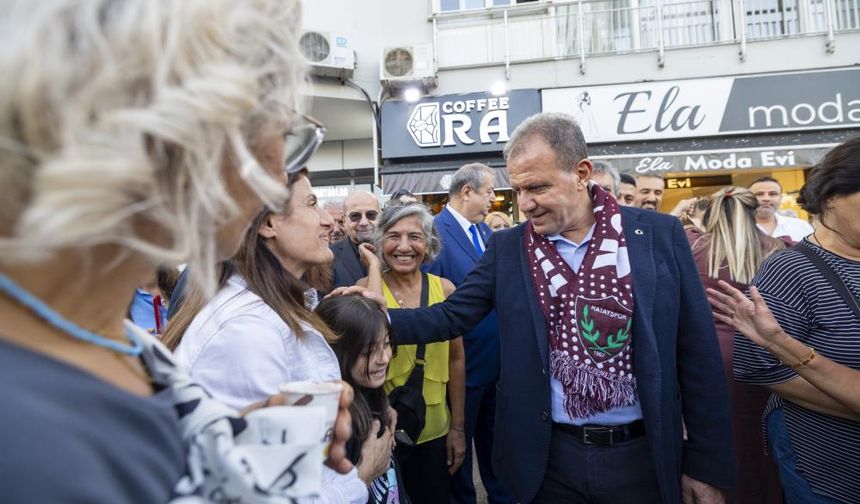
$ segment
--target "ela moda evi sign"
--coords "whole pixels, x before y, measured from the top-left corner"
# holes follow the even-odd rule
[[[588,142],[610,142],[727,135],[747,133],[860,127],[860,68],[827,71],[740,77],[732,77],[544,90],[542,94],[543,111],[569,113],[577,119]]]
[[[503,96],[493,96],[488,93],[473,93],[425,98],[415,103],[400,101],[388,101],[382,104],[382,155],[386,158],[411,157],[501,151],[515,127],[526,118],[540,111],[540,98],[537,90],[515,90]]]

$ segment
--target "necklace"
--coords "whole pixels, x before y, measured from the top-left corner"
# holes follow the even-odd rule
[[[400,307],[404,307],[406,303],[406,297],[408,296],[401,295],[398,291],[394,289],[393,284],[390,280],[385,280],[386,286],[387,284],[391,292],[397,303]]]
[[[98,335],[79,326],[68,320],[34,295],[24,289],[5,275],[0,272],[0,290],[27,308],[34,314],[53,327],[76,339],[102,347],[119,353],[136,357],[142,353],[144,347],[141,338],[126,326],[125,334],[131,343],[131,345],[126,344]]]

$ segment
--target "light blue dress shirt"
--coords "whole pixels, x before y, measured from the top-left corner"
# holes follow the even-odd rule
[[[581,425],[587,424],[620,425],[630,423],[642,418],[641,406],[637,396],[636,402],[632,405],[614,408],[583,418],[573,418],[569,416],[563,405],[565,395],[562,383],[551,376],[551,387],[552,417],[554,422]],[[577,244],[565,238],[559,234],[551,235],[547,237],[556,247],[557,251],[574,272],[578,272],[581,265],[594,232],[595,226],[593,225],[581,243]]]

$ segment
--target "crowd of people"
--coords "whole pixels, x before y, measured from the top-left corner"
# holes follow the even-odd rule
[[[684,199],[666,213],[660,211],[666,184],[659,174],[622,175],[609,163],[590,160],[582,131],[571,116],[541,112],[520,123],[503,151],[523,222],[493,210],[495,170],[468,162],[452,175],[446,206],[435,216],[408,190],[385,200],[361,190],[323,206],[315,194],[306,164],[323,141],[326,127],[304,113],[298,1],[167,0],[156,2],[58,0],[50,6],[23,0],[6,0],[0,23],[4,84],[0,96],[0,355],[0,478],[4,502],[174,503],[476,503],[475,466],[489,503],[856,503],[860,501],[860,150],[860,136],[833,148],[809,173],[797,201],[814,223],[780,213],[783,190],[778,180],[764,176],[746,187],[725,187],[707,197]],[[332,411],[291,400],[284,386],[298,382],[335,383]]]

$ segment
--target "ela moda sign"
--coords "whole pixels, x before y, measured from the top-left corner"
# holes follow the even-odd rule
[[[540,111],[540,100],[537,90],[516,90],[502,96],[493,96],[487,93],[474,93],[426,98],[416,103],[401,101],[386,101],[382,107],[382,151],[385,158],[409,157],[501,151],[510,134],[522,120]]]
[[[541,93],[543,111],[569,113],[577,119],[588,142],[611,142],[724,135],[759,132],[860,127],[860,68],[828,71],[741,77],[734,77],[545,90]]]

